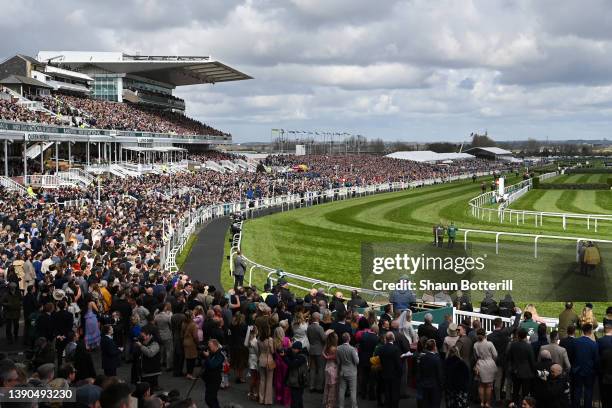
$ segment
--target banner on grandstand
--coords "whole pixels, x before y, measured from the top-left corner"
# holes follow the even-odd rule
[[[446,292],[451,298],[459,292],[469,293],[476,307],[489,291],[498,302],[508,293],[514,300],[523,302],[608,301],[612,288],[612,269],[606,262],[606,254],[612,253],[612,244],[596,243],[591,246],[596,263],[591,265],[584,262],[584,247],[570,241],[545,241],[538,244],[537,258],[535,257],[533,244],[525,242],[507,242],[499,247],[497,253],[495,243],[485,242],[470,242],[466,249],[461,241],[449,248],[446,240],[440,245],[434,245],[432,235],[432,243],[401,243],[389,242],[363,243],[361,250],[362,288],[369,290],[389,293],[400,292],[413,292],[417,298],[438,294],[441,299]]]

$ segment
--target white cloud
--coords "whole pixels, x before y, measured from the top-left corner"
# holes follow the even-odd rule
[[[84,2],[77,0],[50,2],[0,0],[0,38],[0,56],[7,57],[18,52],[34,55],[40,49],[89,49],[164,54],[210,55],[256,77],[252,81],[177,89],[177,94],[187,99],[189,114],[222,129],[233,131],[237,140],[268,139],[271,127],[332,128],[378,137],[429,140],[440,138],[463,140],[470,131],[488,129],[491,135],[502,137],[579,136],[606,137],[612,117],[612,38],[612,2],[596,0],[589,4],[575,0],[565,1],[562,6],[553,1],[421,0],[187,0],[175,2],[160,0],[110,0],[103,2]],[[35,29],[22,30],[23,20]]]

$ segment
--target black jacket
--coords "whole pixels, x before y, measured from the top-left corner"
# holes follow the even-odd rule
[[[444,361],[445,382],[445,386],[447,390],[456,392],[461,391],[468,392],[470,387],[470,370],[466,363],[459,356],[451,356]]]
[[[515,318],[514,323],[512,326],[502,328],[498,330],[495,330],[487,336],[488,341],[492,342],[496,349],[498,357],[496,362],[498,367],[502,367],[505,365],[506,355],[506,351],[510,342],[510,338],[512,334],[519,324],[520,320],[520,314],[517,314]]]
[[[43,337],[50,341],[54,338],[55,331],[53,325],[52,316],[46,313],[42,313],[38,318],[35,323],[36,327],[36,338]]]
[[[78,381],[87,378],[96,378],[96,373],[93,361],[91,355],[87,350],[84,343],[82,339],[77,342],[77,345],[74,356],[74,364],[76,371],[76,380]]]
[[[51,322],[53,326],[55,335],[65,336],[69,333],[73,331],[74,318],[72,314],[65,310],[59,310],[51,315]]]
[[[568,336],[560,340],[559,345],[567,350],[568,358],[572,367],[575,365],[575,361],[576,350],[575,352],[576,344],[576,339],[577,338]]]
[[[429,352],[425,352],[419,360],[417,375],[417,383],[424,388],[428,388],[441,389],[443,385],[443,375],[441,358],[438,353]]]
[[[387,343],[380,348],[378,352],[379,357],[381,362],[382,371],[381,372],[381,376],[383,380],[391,380],[399,378],[402,376],[401,355],[400,349],[394,344]]]
[[[430,323],[424,323],[418,327],[418,334],[419,338],[424,336],[428,338],[428,339],[432,339],[438,341],[438,332],[436,328]]]
[[[121,352],[113,340],[104,334],[101,339],[101,348],[102,368],[106,370],[110,370],[117,369],[120,365],[121,360],[120,358]]]
[[[525,341],[516,341],[511,344],[506,357],[506,361],[510,368],[510,372],[519,379],[532,379],[535,374],[535,360],[533,352],[533,349],[530,344]]]

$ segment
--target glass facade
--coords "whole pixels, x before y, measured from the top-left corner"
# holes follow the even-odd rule
[[[122,102],[122,79],[120,76],[112,74],[97,74],[93,76],[94,80],[92,96],[97,99],[118,102]]]
[[[131,89],[136,89],[148,91],[161,93],[169,95],[173,94],[172,93],[172,88],[162,86],[151,82],[147,82],[133,78],[127,77],[123,81],[124,88]]]

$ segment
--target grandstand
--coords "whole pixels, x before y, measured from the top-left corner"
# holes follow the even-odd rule
[[[195,152],[205,151],[216,145],[231,143],[231,135],[185,115],[185,101],[173,95],[173,90],[180,86],[247,80],[252,77],[207,56],[144,56],[107,52],[40,51],[36,59],[20,53],[0,63],[0,138],[4,140],[3,176],[27,176],[32,173],[45,171],[45,160],[54,159],[57,173],[60,160],[68,162],[68,168],[77,163],[82,167],[97,166],[96,172],[113,170],[109,165],[127,162],[150,164],[160,160],[168,162],[182,159],[187,148]]]

